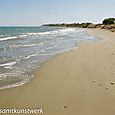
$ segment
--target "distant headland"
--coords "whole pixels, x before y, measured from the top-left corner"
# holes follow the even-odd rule
[[[112,30],[110,31],[115,32],[115,18],[109,18],[105,19],[101,22],[103,23],[95,24],[89,22],[85,23],[74,23],[68,24],[64,23],[58,24],[45,24],[41,26],[45,26],[58,27],[72,27],[85,28],[98,28]]]

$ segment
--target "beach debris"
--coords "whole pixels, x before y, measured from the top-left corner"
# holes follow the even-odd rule
[[[112,82],[109,84],[114,85],[115,83],[115,82]]]
[[[103,87],[103,86],[100,82],[99,86]]]
[[[111,54],[114,55],[114,53]]]
[[[95,81],[96,80],[91,81],[94,83]]]

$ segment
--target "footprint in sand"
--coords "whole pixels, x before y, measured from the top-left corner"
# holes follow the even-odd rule
[[[91,81],[94,83],[95,83],[95,80]]]
[[[64,106],[64,109],[68,109],[68,107],[66,106]]]
[[[99,86],[103,87],[104,86],[100,83],[99,82]],[[106,87],[105,89],[107,90],[110,89]],[[96,80],[91,81],[94,83],[95,81]]]
[[[115,83],[114,82],[109,83],[112,85],[114,85]]]
[[[108,88],[105,89],[108,90]]]
[[[103,87],[103,86],[100,82],[99,86]]]

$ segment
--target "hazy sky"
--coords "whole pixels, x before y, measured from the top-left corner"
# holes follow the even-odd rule
[[[109,17],[115,17],[115,0],[0,0],[0,25],[40,25],[46,23],[53,23],[68,22],[66,23],[73,22],[91,22],[96,23],[101,22],[104,18]]]

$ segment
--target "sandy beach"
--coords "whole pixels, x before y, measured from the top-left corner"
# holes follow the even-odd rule
[[[87,30],[90,35],[98,37],[103,39],[96,42],[79,44],[79,48],[72,50],[72,51],[57,55],[54,57],[41,64],[41,67],[35,71],[35,76],[32,81],[22,87],[18,87],[4,90],[0,90],[0,108],[43,108],[44,115],[115,115],[115,33],[105,30],[95,29]]]

